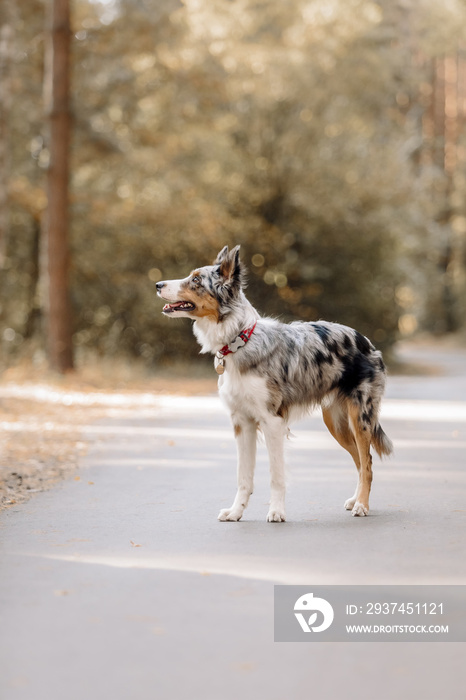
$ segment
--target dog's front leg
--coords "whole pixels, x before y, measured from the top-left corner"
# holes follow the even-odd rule
[[[256,454],[257,432],[257,423],[248,419],[238,420],[237,417],[233,416],[234,429],[237,443],[238,462],[237,469],[237,485],[238,489],[233,503],[231,508],[221,510],[217,518],[222,521],[236,521],[240,520],[247,505],[250,497],[253,491],[253,482]]]
[[[283,419],[279,417],[271,417],[261,424],[264,434],[269,457],[271,480],[271,497],[269,510],[267,516],[267,522],[282,522],[286,520],[285,513],[285,473],[284,450],[284,440],[288,429]]]

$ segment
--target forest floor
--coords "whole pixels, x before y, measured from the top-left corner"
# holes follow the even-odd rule
[[[85,427],[101,419],[130,411],[132,407],[157,405],[157,397],[169,395],[182,396],[211,395],[216,393],[217,377],[213,371],[209,372],[204,365],[189,367],[178,365],[151,375],[137,363],[111,362],[100,360],[86,363],[74,372],[61,376],[48,371],[43,367],[36,367],[29,362],[22,362],[0,374],[0,510],[25,501],[33,494],[47,489],[63,478],[73,478],[79,481],[78,462],[86,454],[87,446],[82,437]],[[465,347],[464,337],[452,336],[443,339],[421,338],[399,344],[390,372],[392,375],[421,376],[441,376],[445,369],[436,362],[437,354]]]

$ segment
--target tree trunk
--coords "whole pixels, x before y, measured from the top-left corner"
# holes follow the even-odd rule
[[[3,265],[6,255],[9,226],[8,188],[10,173],[10,145],[9,123],[12,100],[10,75],[11,65],[11,54],[13,43],[12,15],[10,2],[5,2],[0,14],[0,269]]]
[[[51,0],[51,24],[48,34],[49,43],[46,70],[46,90],[49,94],[49,141],[50,161],[47,180],[48,204],[45,220],[47,234],[46,238],[48,269],[48,346],[49,360],[53,369],[64,372],[73,368],[72,332],[71,311],[68,285],[69,269],[68,220],[68,195],[71,119],[69,101],[70,63],[70,17],[69,0]]]

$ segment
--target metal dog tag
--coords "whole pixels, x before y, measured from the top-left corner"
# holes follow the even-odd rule
[[[240,336],[238,336],[233,342],[229,344],[229,348],[231,352],[235,352],[246,344],[246,341]]]
[[[216,354],[214,361],[214,366],[217,373],[217,374],[221,375],[223,374],[225,370],[225,365],[224,367],[225,360],[223,356],[219,357]]]

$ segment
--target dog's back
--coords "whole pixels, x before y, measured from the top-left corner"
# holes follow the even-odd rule
[[[358,411],[358,420],[363,430],[368,429],[372,436],[372,443],[379,454],[390,454],[392,445],[378,424],[378,415],[386,378],[386,372],[381,353],[360,333],[343,325],[326,322],[297,322],[286,324],[262,318],[257,324],[254,335],[242,353],[235,359],[238,369],[242,374],[251,373],[260,375],[266,379],[271,399],[271,408],[277,414],[289,420],[289,414],[305,411],[319,404],[332,413],[336,426],[340,423],[344,405],[349,401]]]

